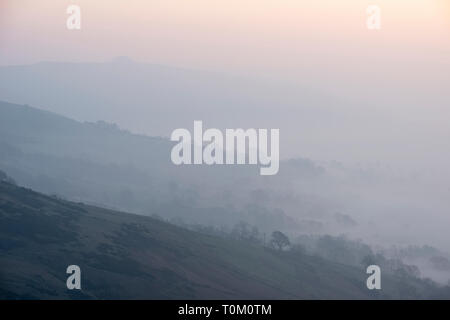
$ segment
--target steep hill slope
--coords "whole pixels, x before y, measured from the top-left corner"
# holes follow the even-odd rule
[[[387,276],[383,278],[383,291],[375,293],[366,289],[364,270],[328,262],[322,259],[293,252],[277,252],[270,249],[237,241],[210,236],[190,231],[147,217],[122,213],[71,202],[43,195],[15,185],[7,181],[0,181],[0,298],[103,298],[195,299],[200,298],[286,298],[290,299],[305,298],[424,298],[437,293],[437,289],[433,284],[417,280],[405,280]],[[72,264],[80,265],[83,285],[81,291],[71,291],[66,288],[66,267]]]

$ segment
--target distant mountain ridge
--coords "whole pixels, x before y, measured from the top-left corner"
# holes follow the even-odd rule
[[[27,106],[8,103],[0,101],[0,150],[0,168],[4,169],[20,184],[48,194],[56,194],[65,198],[147,215],[158,214],[170,218],[174,217],[181,218],[188,222],[217,225],[235,223],[243,219],[262,222],[271,228],[294,226],[294,221],[278,212],[274,214],[263,208],[255,208],[262,213],[257,216],[246,216],[238,209],[236,200],[232,197],[222,197],[226,190],[237,193],[235,180],[249,179],[248,187],[252,187],[252,180],[258,177],[257,169],[246,166],[175,166],[170,159],[171,147],[175,144],[166,138],[138,135],[119,129],[116,125],[103,122],[91,123],[83,123],[46,111]],[[298,171],[304,170],[306,176],[319,174],[316,169],[307,162],[303,167],[300,161],[291,166]]]
[[[296,85],[208,71],[137,62],[127,57],[120,57],[108,62],[42,62],[34,64],[0,67],[0,100],[23,104],[27,104],[60,114],[76,120],[94,122],[101,120],[114,123],[135,133],[168,137],[174,129],[188,127],[195,120],[203,120],[205,125],[216,128],[280,128],[286,133],[280,137],[286,146],[282,152],[287,156],[292,157],[293,143],[299,139],[304,143],[308,143],[308,139],[300,138],[290,139],[299,125],[305,130],[315,130],[314,121],[327,121],[326,114],[336,119],[343,114],[333,108],[338,99],[312,89],[303,88]],[[296,113],[294,119],[290,113]]]
[[[144,132],[148,134],[170,136],[170,129],[191,123],[196,119],[208,121],[209,125],[216,126],[237,121],[236,114],[244,118],[253,117],[269,107],[282,104],[286,107],[297,105],[289,99],[285,99],[286,91],[293,92],[300,90],[257,80],[212,72],[135,62],[127,57],[119,57],[110,62],[97,63],[43,62],[31,65],[0,67],[0,100],[33,105],[82,121],[96,121],[100,119],[115,122],[126,128],[134,128],[133,132]],[[303,91],[301,100],[312,98],[310,93]],[[304,108],[312,108],[312,102],[308,105],[304,104]],[[217,122],[221,118],[226,118],[225,122]]]

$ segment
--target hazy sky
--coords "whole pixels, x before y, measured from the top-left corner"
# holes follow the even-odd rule
[[[373,86],[393,88],[392,81],[402,87],[423,86],[434,93],[447,82],[450,66],[450,0],[318,0],[314,1],[284,0],[96,0],[2,0],[0,6],[0,65],[31,63],[44,60],[85,61],[106,61],[116,56],[127,55],[139,61],[255,75],[293,80],[327,89],[346,96],[356,94],[361,96],[374,94]],[[366,9],[369,4],[379,5],[382,10],[382,27],[380,31],[369,31],[366,27]],[[66,29],[67,7],[71,4],[78,4],[82,11],[82,30],[70,31]],[[353,88],[354,84],[359,87],[358,93]]]
[[[438,153],[448,141],[450,114],[450,0],[319,0],[311,1],[289,0],[52,0],[0,0],[0,65],[24,64],[42,61],[108,61],[117,56],[129,56],[138,61],[199,69],[203,69],[292,81],[306,88],[310,87],[355,101],[363,108],[383,108],[394,119],[388,127],[379,127],[387,142],[398,133],[411,141],[418,141],[429,147],[432,140]],[[81,6],[82,30],[70,31],[66,29],[67,7],[73,3]],[[366,8],[371,4],[379,5],[381,9],[381,31],[371,31],[366,28]]]
[[[400,169],[415,163],[435,171],[443,185],[425,185],[429,193],[439,193],[446,205],[432,204],[445,209],[434,211],[443,218],[447,209],[450,151],[448,144],[450,134],[450,0],[176,0],[0,0],[0,65],[28,64],[43,61],[108,61],[117,56],[128,56],[138,61],[239,74],[293,82],[304,88],[312,88],[338,96],[354,108],[361,107],[357,116],[347,109],[345,120],[332,126],[334,112],[326,112],[327,126],[318,120],[316,131],[308,132],[298,124],[295,112],[284,115],[288,118],[299,155],[320,159],[350,159],[397,160]],[[66,29],[67,7],[77,3],[81,8],[82,30],[70,31]],[[366,8],[372,4],[381,6],[381,30],[371,31],[366,28]],[[147,121],[143,114],[131,114],[136,118]],[[346,108],[345,103],[329,107]],[[445,228],[446,223],[439,223],[439,228]],[[371,118],[379,112],[379,118]]]
[[[239,72],[254,71],[264,72],[275,71],[289,71],[315,67],[335,69],[347,67],[335,63],[350,60],[364,65],[368,54],[380,62],[384,59],[392,60],[429,58],[449,60],[450,24],[450,2],[446,0],[320,0],[312,1],[290,0],[126,0],[2,0],[0,6],[1,21],[0,64],[13,64],[28,63],[43,60],[107,60],[118,55],[128,55],[143,61],[210,69],[231,70]],[[369,4],[378,4],[382,10],[382,30],[377,32],[366,30],[366,9]],[[68,31],[66,27],[66,8],[71,4],[78,4],[82,11],[82,31]]]

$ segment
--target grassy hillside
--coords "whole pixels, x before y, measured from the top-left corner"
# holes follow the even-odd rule
[[[263,229],[271,232],[273,228],[286,230],[297,226],[294,220],[286,214],[267,206],[252,195],[263,185],[266,191],[268,183],[274,190],[278,184],[285,185],[282,174],[261,180],[257,168],[250,166],[175,166],[170,159],[172,142],[167,139],[133,134],[106,123],[83,123],[49,112],[27,106],[8,103],[0,101],[0,167],[21,185],[46,194],[55,194],[68,199],[134,213],[149,215],[156,213],[166,218],[180,218],[189,223],[209,224],[219,226],[232,226],[243,219]],[[284,174],[307,180],[309,176],[317,174],[315,166],[298,163],[283,164]],[[308,211],[319,206],[312,201],[308,201]],[[280,204],[276,203],[276,209],[280,208]]]
[[[128,299],[132,298],[157,299],[238,298],[285,298],[289,299],[306,298],[425,298],[438,292],[433,284],[417,280],[404,280],[391,277],[383,277],[382,290],[376,293],[365,288],[365,270],[332,263],[322,259],[293,252],[277,252],[264,247],[202,234],[186,230],[152,218],[112,211],[54,198],[2,181],[0,185],[0,298],[28,298],[32,299],[75,298]],[[66,267],[75,263],[81,267],[82,291],[66,289]]]

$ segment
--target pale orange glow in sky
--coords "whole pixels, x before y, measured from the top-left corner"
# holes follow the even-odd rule
[[[270,54],[282,54],[289,52],[301,52],[307,47],[307,52],[312,48],[340,51],[340,45],[358,46],[382,39],[383,43],[398,46],[435,46],[448,50],[450,35],[450,0],[379,0],[375,1],[355,0],[336,1],[332,0],[309,1],[291,0],[233,0],[221,1],[199,0],[110,0],[104,1],[96,0],[3,0],[0,7],[2,22],[0,63],[4,64],[37,61],[44,59],[94,60],[108,59],[116,55],[129,55],[141,60],[197,66],[202,60],[206,67],[213,67],[219,61],[235,56],[233,48],[241,50],[241,60],[235,67],[255,64],[254,55],[262,55],[260,60],[269,59]],[[366,7],[370,4],[378,4],[382,9],[382,29],[377,35],[369,34],[365,27]],[[82,12],[82,31],[70,33],[65,27],[66,7],[73,3],[80,5]]]
[[[288,83],[302,92],[316,90],[342,99],[345,103],[327,106],[345,109],[348,101],[356,102],[350,105],[370,109],[383,109],[389,116],[411,122],[428,119],[434,124],[426,126],[427,131],[436,131],[435,136],[440,136],[439,129],[448,137],[448,125],[450,117],[450,6],[450,0],[204,0],[0,0],[0,65],[28,64],[43,61],[91,61],[106,62],[118,56],[128,56],[140,62],[223,72]],[[81,30],[71,31],[66,29],[67,7],[77,3],[81,8]],[[381,30],[368,30],[366,8],[374,4],[381,7]]]
[[[0,65],[33,63],[45,60],[58,61],[107,61],[117,56],[127,55],[138,61],[243,74],[316,82],[325,87],[328,81],[331,89],[346,76],[346,88],[356,83],[364,88],[384,85],[387,74],[398,83],[407,84],[420,79],[411,73],[420,73],[425,87],[438,88],[449,82],[450,66],[450,0],[319,0],[312,1],[290,0],[54,0],[2,0],[0,7]],[[78,31],[66,30],[66,8],[71,4],[79,4],[82,14],[82,29]],[[366,26],[366,7],[371,4],[379,5],[382,10],[382,28],[378,31],[369,31]],[[436,82],[430,85],[429,78]]]

